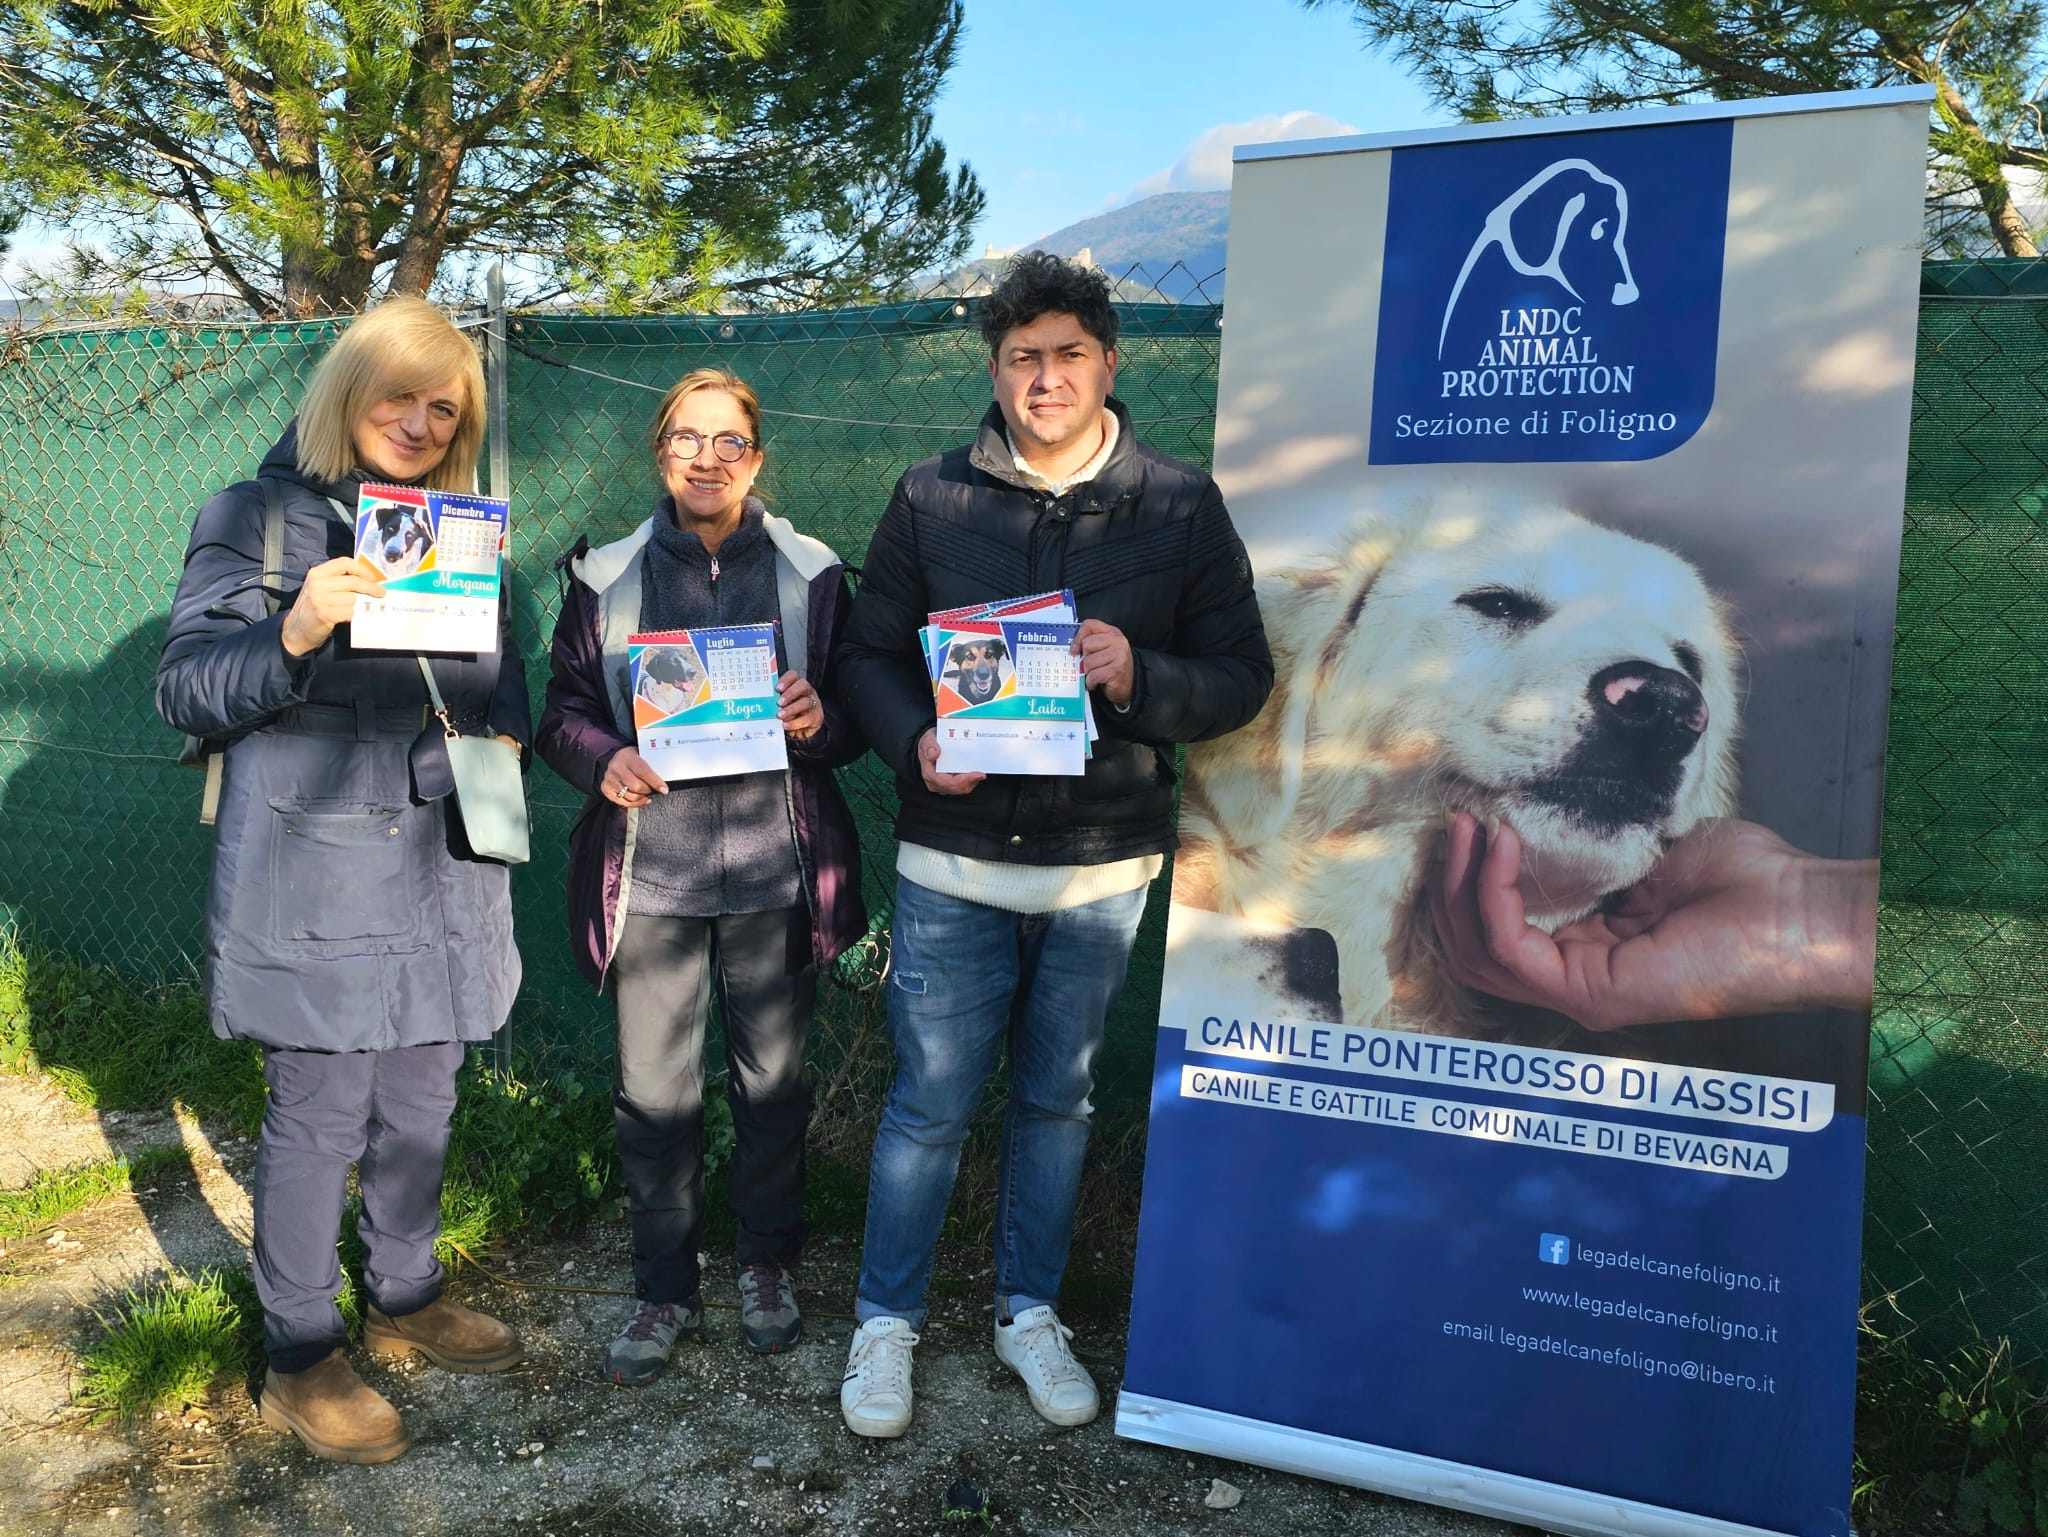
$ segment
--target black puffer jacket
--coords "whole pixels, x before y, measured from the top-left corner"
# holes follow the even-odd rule
[[[903,475],[872,540],[838,660],[840,689],[866,737],[896,775],[902,804],[895,831],[905,841],[978,859],[1039,865],[1103,863],[1174,848],[1172,744],[1223,735],[1253,719],[1271,690],[1272,666],[1244,549],[1211,477],[1138,443],[1123,405],[1111,399],[1121,433],[1099,476],[1055,498],[1020,481],[999,409],[992,406],[973,444],[916,465]],[[1133,645],[1137,683],[1128,713],[1095,699],[1101,739],[1083,777],[991,776],[965,796],[936,796],[923,785],[915,746],[936,715],[918,635],[929,611],[1072,588],[1080,620],[1099,619],[1120,629]]]

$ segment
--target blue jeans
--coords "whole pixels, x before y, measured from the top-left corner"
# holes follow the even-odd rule
[[[874,1146],[856,1314],[861,1321],[892,1315],[922,1325],[925,1293],[968,1126],[1006,1039],[1011,1082],[1003,1125],[994,1243],[996,1302],[1003,1315],[1056,1301],[1066,1262],[1092,1110],[1092,1068],[1104,1036],[1107,1013],[1122,987],[1147,888],[1049,914],[1024,915],[941,894],[898,876],[887,1014],[898,1064]]]

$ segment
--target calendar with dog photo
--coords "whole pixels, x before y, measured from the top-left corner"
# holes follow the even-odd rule
[[[405,488],[382,494],[367,490],[362,497],[358,514],[358,554],[374,565],[386,580],[409,576],[418,571],[434,544],[434,533],[424,493]]]
[[[1014,672],[1005,643],[999,636],[955,641],[948,650],[942,681],[950,685],[969,707],[994,702]]]

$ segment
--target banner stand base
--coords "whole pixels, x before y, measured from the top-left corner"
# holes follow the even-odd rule
[[[1348,1441],[1340,1438],[1125,1391],[1118,1398],[1114,1431],[1122,1437],[1345,1484],[1493,1518],[1542,1527],[1566,1537],[1786,1537],[1785,1533],[1615,1498],[1460,1463]]]

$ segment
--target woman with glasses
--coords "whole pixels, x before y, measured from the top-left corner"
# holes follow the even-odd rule
[[[365,1283],[364,1343],[376,1354],[417,1355],[456,1373],[499,1372],[521,1361],[521,1344],[509,1326],[444,1298],[436,1253],[445,1156],[465,1043],[485,1040],[505,1022],[520,980],[506,866],[471,855],[452,801],[447,754],[414,653],[355,649],[349,624],[358,598],[382,595],[381,574],[356,556],[355,511],[365,481],[473,492],[485,417],[484,379],[475,347],[441,313],[416,298],[392,298],[352,323],[315,368],[297,415],[256,473],[209,499],[196,517],[169,620],[155,687],[163,718],[223,754],[206,930],[208,1009],[217,1035],[261,1043],[268,1094],[254,1172],[253,1268],[268,1361],[260,1417],[328,1460],[388,1462],[410,1445],[398,1413],[348,1363],[336,1245],[351,1164],[358,1170]],[[522,745],[532,733],[526,682],[502,600],[496,652],[430,659],[456,724]]]
[[[569,571],[537,746],[547,763],[591,798],[571,834],[567,880],[571,941],[579,965],[597,988],[613,985],[617,1020],[615,1114],[633,1243],[636,1306],[605,1352],[603,1376],[619,1384],[646,1384],[662,1372],[678,1339],[703,1328],[698,1254],[702,1228],[701,1130],[704,1038],[714,987],[722,1006],[735,1144],[729,1172],[743,1335],[750,1349],[769,1354],[794,1345],[802,1330],[791,1273],[803,1246],[804,1145],[811,1104],[805,1057],[818,971],[865,932],[854,822],[831,774],[864,748],[833,692],[829,665],[849,603],[843,565],[831,550],[767,511],[751,491],[764,463],[760,405],[754,391],[725,368],[698,368],[667,391],[651,426],[655,468],[664,488],[650,517],[625,538],[593,550],[583,540],[560,562]],[[626,642],[633,633],[763,623],[777,624],[780,711],[789,769],[666,783],[637,751]]]

